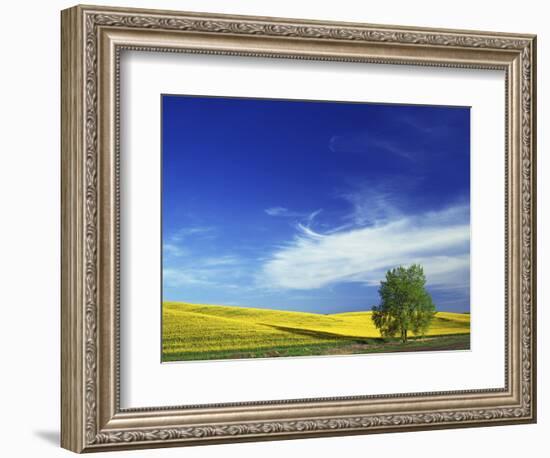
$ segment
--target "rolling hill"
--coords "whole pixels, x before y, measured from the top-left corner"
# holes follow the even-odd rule
[[[409,343],[403,344],[394,339],[382,339],[371,318],[372,312],[351,312],[325,315],[321,314],[230,306],[195,304],[179,302],[165,302],[163,306],[162,325],[163,340],[162,351],[162,361],[169,361],[264,357],[362,353],[392,351],[436,350],[443,349],[469,349],[470,315],[438,311],[426,336],[421,339],[412,338]]]

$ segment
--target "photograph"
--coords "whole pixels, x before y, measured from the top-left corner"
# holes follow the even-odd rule
[[[373,353],[470,350],[470,183],[470,107],[338,101],[253,98],[175,94],[161,94],[162,321],[162,362],[305,356],[332,356]]]

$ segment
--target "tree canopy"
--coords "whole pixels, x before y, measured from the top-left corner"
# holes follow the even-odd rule
[[[412,332],[416,335],[424,335],[428,328],[436,312],[432,299],[425,287],[426,279],[422,266],[414,263],[409,267],[401,266],[387,271],[386,275],[379,288],[380,305],[373,307],[373,321],[383,337],[393,337],[398,335],[403,343],[407,341],[408,333]]]

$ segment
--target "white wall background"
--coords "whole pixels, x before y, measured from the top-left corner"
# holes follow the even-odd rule
[[[0,45],[2,61],[0,76],[0,206],[2,217],[0,225],[0,304],[2,311],[0,322],[0,419],[3,456],[70,456],[68,452],[58,448],[59,424],[59,126],[59,10],[71,6],[71,2],[52,0],[46,2],[11,2],[3,4]],[[538,37],[539,201],[538,205],[539,245],[539,424],[531,425],[286,441],[118,453],[138,457],[165,457],[182,456],[202,458],[237,455],[241,457],[270,456],[374,456],[392,457],[405,454],[409,457],[457,457],[478,456],[485,452],[498,457],[541,456],[548,443],[545,433],[550,433],[550,405],[545,386],[548,367],[546,330],[550,330],[550,315],[545,308],[549,253],[544,235],[548,225],[548,186],[542,178],[550,173],[550,163],[544,153],[548,143],[544,129],[550,115],[550,96],[544,84],[550,77],[545,44],[550,40],[545,3],[533,0],[511,1],[506,0],[449,2],[421,0],[412,1],[360,2],[353,0],[322,2],[291,0],[264,1],[242,0],[190,0],[168,1],[116,0],[117,6],[128,6],[378,23],[536,33]],[[97,0],[96,4],[114,4]]]

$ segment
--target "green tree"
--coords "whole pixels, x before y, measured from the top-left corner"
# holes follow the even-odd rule
[[[392,337],[399,335],[402,342],[407,342],[408,332],[412,332],[416,335],[424,335],[428,328],[436,312],[432,299],[425,287],[426,281],[422,266],[413,263],[409,268],[401,266],[388,271],[379,288],[379,293],[381,301],[380,305],[373,307],[373,321],[383,337]]]

